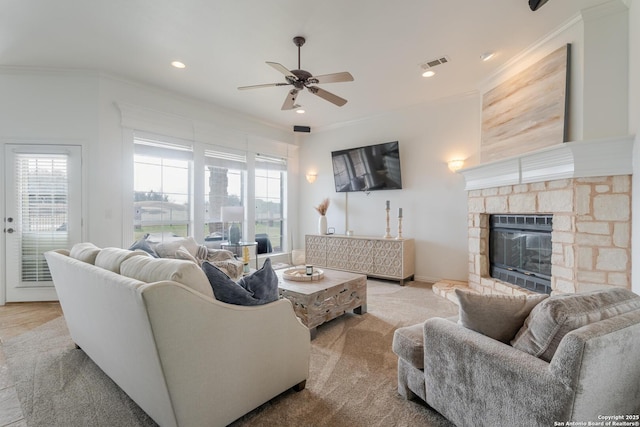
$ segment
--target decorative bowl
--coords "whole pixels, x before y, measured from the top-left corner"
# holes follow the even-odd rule
[[[306,267],[297,267],[288,269],[283,272],[283,277],[285,280],[298,281],[314,281],[321,280],[324,276],[324,271],[315,267],[312,275],[306,275]]]

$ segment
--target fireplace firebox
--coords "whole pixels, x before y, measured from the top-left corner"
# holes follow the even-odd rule
[[[539,293],[551,294],[551,268],[552,246],[551,240],[552,224],[552,215],[490,215],[490,229],[489,250],[490,272],[491,277]]]

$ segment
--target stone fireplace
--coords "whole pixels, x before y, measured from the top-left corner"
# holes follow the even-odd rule
[[[482,293],[518,294],[532,292],[490,276],[489,245],[490,216],[498,214],[552,215],[551,246],[551,272],[550,283],[552,294],[581,292],[609,286],[631,287],[631,161],[632,138],[614,140],[565,143],[560,146],[502,161],[463,170],[468,192],[468,234],[469,262],[468,287]]]

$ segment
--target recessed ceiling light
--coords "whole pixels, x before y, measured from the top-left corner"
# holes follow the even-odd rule
[[[296,112],[296,113],[300,114],[304,114],[305,112],[305,110],[303,108],[299,108],[295,110]]]
[[[435,75],[436,73],[432,70],[428,70],[422,73],[423,78],[424,77],[431,77]]]
[[[487,61],[494,57],[495,53],[493,52],[486,52],[480,56],[480,57],[482,61]]]
[[[171,65],[176,68],[182,69],[186,68],[186,65],[183,63],[179,61],[173,61],[172,60]]]

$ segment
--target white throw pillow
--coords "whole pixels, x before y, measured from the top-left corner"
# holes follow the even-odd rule
[[[73,246],[70,252],[69,256],[80,261],[91,264],[95,264],[96,258],[101,249],[96,246],[93,243],[86,242],[82,243],[78,243]]]
[[[213,298],[213,292],[210,284],[206,276],[199,266],[190,261],[174,259],[168,259],[136,256],[123,261],[120,268],[122,275],[149,283],[166,280],[178,282],[207,296]]]
[[[154,249],[157,254],[160,258],[175,258],[175,254],[181,246],[185,248],[191,255],[195,257],[198,253],[199,245],[192,236],[187,238],[185,238],[167,242],[157,244]]]

